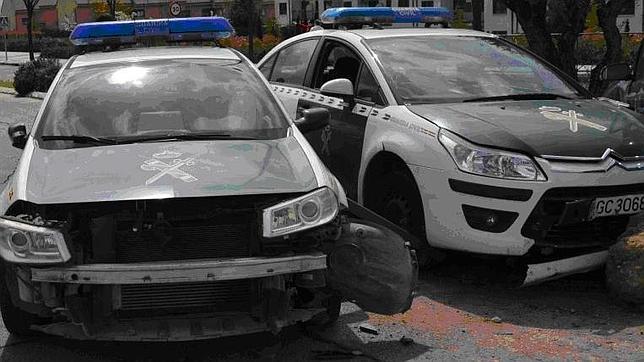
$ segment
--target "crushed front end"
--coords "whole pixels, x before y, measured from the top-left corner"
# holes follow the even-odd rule
[[[389,315],[409,309],[416,280],[417,268],[413,253],[397,234],[368,222],[352,220],[342,211],[334,212],[330,220],[291,232],[270,233],[265,226],[268,209],[289,204],[283,200],[305,200],[310,194],[278,194],[179,199],[105,202],[84,204],[36,205],[24,202],[15,203],[1,220],[4,234],[2,252],[7,290],[15,307],[35,317],[32,329],[76,339],[148,341],[191,340],[269,331],[277,332],[285,326],[314,319],[321,322],[332,320],[342,299],[352,300],[367,310]],[[14,244],[24,241],[11,228],[23,224],[37,229],[25,234],[30,249],[21,254]],[[34,247],[50,248],[47,257]],[[44,230],[53,230],[53,239]]]

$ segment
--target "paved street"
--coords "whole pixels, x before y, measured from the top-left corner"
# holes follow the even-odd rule
[[[350,353],[343,358],[355,360],[402,360],[418,359],[447,360],[552,360],[556,359],[605,360],[644,360],[644,314],[615,303],[605,290],[601,271],[522,289],[511,288],[494,280],[495,264],[452,258],[442,266],[422,273],[417,297],[411,310],[402,315],[387,317],[365,313],[351,303],[344,303],[341,318],[334,327],[325,331],[315,331],[294,327],[277,337],[265,334],[194,343],[151,344],[147,343],[106,343],[78,342],[43,336],[21,339],[10,337],[0,324],[0,361],[72,361],[171,360],[194,361],[229,360],[278,360],[295,361],[327,358],[321,351]],[[31,121],[37,112],[40,101],[0,94],[0,184],[11,173],[20,153],[11,147],[6,137],[6,128],[10,123]],[[377,334],[361,332],[359,326],[368,322]],[[401,337],[411,338],[402,344]],[[359,356],[351,358],[351,351]]]
[[[18,67],[13,65],[4,65],[0,64],[0,80],[13,80],[14,74]]]
[[[0,41],[0,64],[18,64],[23,63],[29,61],[29,53],[25,52],[7,52],[7,56],[5,59],[5,53]],[[37,59],[40,53],[34,53],[34,55]]]

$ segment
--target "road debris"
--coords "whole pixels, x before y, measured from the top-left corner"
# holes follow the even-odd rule
[[[404,336],[402,337],[401,337],[400,341],[403,345],[408,346],[414,343],[414,341],[413,339],[409,337]]]
[[[371,325],[367,323],[363,323],[359,325],[359,329],[360,331],[365,333],[374,335],[378,335],[379,333],[377,329]]]
[[[490,319],[490,320],[495,323],[502,323],[502,319],[500,317],[496,316]]]

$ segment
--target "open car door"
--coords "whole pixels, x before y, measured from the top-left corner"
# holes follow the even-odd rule
[[[351,201],[350,212],[361,219],[349,219],[344,225],[341,235],[329,252],[327,275],[327,285],[347,299],[355,303],[365,311],[388,315],[405,312],[410,308],[418,277],[418,265],[415,253],[408,242],[398,231],[394,232],[388,221]]]

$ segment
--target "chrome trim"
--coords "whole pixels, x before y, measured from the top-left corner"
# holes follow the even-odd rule
[[[607,172],[615,166],[619,166],[627,171],[644,170],[644,159],[639,162],[621,162],[611,158],[594,163],[585,163],[563,162],[550,162],[552,172],[565,173],[584,173],[603,172]]]
[[[230,280],[256,278],[326,269],[326,255],[319,252],[286,257],[262,257],[236,258],[209,260],[187,260],[167,262],[134,263],[124,264],[91,264],[66,267],[38,268],[31,268],[32,281],[56,283],[81,284],[146,284]]]

